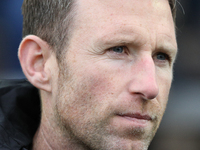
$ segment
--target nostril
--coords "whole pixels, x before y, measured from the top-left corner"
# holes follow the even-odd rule
[[[153,87],[153,86],[150,88],[145,90],[148,90],[145,92],[146,91],[143,92],[144,96],[144,98],[148,100],[152,100],[158,96],[159,92],[159,90],[157,86]]]
[[[135,94],[139,95],[145,100],[151,100],[155,99],[158,95],[159,93],[159,89],[157,85],[158,84],[151,84],[147,85],[149,84],[145,84],[141,85],[140,83],[140,85],[136,87],[135,85],[135,90],[132,90],[132,93]]]

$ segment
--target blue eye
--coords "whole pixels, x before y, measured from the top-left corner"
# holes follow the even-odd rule
[[[167,54],[163,53],[158,53],[157,55],[157,59],[160,60],[169,60],[169,56]]]
[[[119,46],[111,48],[111,50],[117,53],[123,53],[124,51],[124,47],[122,46]]]

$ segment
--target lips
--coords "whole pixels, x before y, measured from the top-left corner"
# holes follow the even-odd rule
[[[146,121],[150,121],[154,119],[148,115],[143,115],[139,113],[135,113],[133,114],[127,113],[129,114],[121,114],[118,116],[123,117],[131,120],[135,119],[133,120],[137,119],[135,120],[141,120],[142,122],[142,120]]]

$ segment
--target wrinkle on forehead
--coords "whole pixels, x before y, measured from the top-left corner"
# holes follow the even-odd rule
[[[173,23],[173,20],[169,4],[167,0],[86,0],[79,0],[78,2],[77,8],[79,16],[77,22],[81,21],[85,23],[85,25],[91,25],[92,27],[92,22],[98,22],[99,26],[101,26],[102,22],[109,22],[118,23],[116,22],[123,23],[123,22],[127,23],[129,18],[134,16],[135,18],[134,22],[138,22],[139,18],[141,18],[145,17],[145,21],[146,20],[152,21],[152,17],[155,18],[157,17],[160,23],[163,19],[171,20],[170,24],[171,23]],[[90,23],[88,23],[89,21],[90,19]],[[140,6],[142,7],[137,7]]]
[[[176,40],[173,20],[169,4],[167,0],[86,0],[80,0],[77,8],[78,12],[78,16],[77,25],[80,25],[77,30],[81,30],[78,34],[87,34],[88,36],[87,40],[91,39],[92,40],[96,39],[98,41],[109,39],[112,41],[117,40],[114,42],[126,43],[132,40],[139,45],[142,45],[146,43],[147,40],[155,42],[153,43],[149,43],[153,49],[156,47],[156,41],[158,41],[157,36],[159,34],[165,34],[172,39],[173,44],[171,45],[176,45]],[[93,39],[88,37],[92,37],[95,35]],[[89,41],[92,43],[95,41]]]
[[[104,9],[105,10],[104,13],[111,12],[114,14],[119,15],[119,14],[124,15],[129,15],[132,13],[138,14],[139,11],[137,10],[144,10],[139,12],[141,12],[150,11],[146,8],[152,8],[150,12],[156,11],[160,9],[160,8],[164,9],[170,9],[170,6],[168,0],[78,0],[80,1],[80,5],[78,6],[83,6],[84,9],[89,10],[89,11],[93,9],[91,6],[97,6],[99,7],[95,7],[95,11],[98,12],[98,9],[99,8],[100,10]],[[166,5],[168,5],[168,8],[166,8]],[[139,7],[137,6],[141,6],[142,7]],[[120,11],[115,11],[118,10]],[[167,10],[163,10],[165,11]]]

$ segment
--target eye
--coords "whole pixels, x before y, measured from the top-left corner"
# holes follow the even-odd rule
[[[127,58],[129,55],[129,50],[127,46],[114,46],[116,47],[112,47],[106,50],[107,53],[106,53],[110,58],[117,59],[127,59]]]
[[[117,53],[124,53],[124,46],[117,46],[109,49],[111,50],[109,51],[113,51]]]
[[[162,61],[169,60],[170,60],[170,59],[169,55],[168,55],[164,53],[160,52],[158,53],[157,53],[156,57],[157,59]]]

